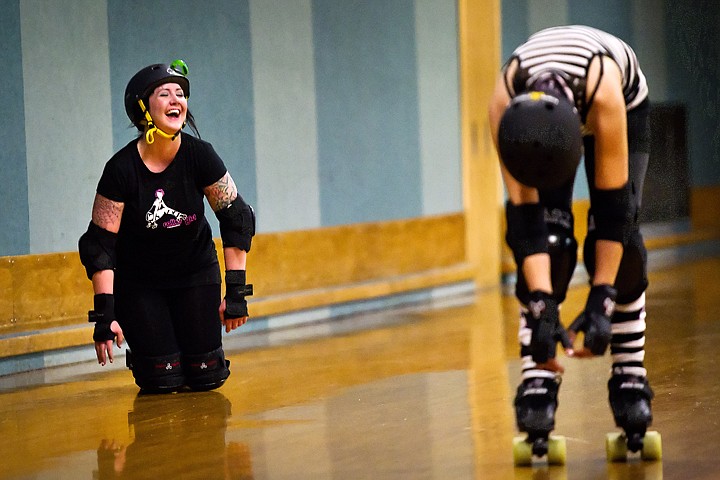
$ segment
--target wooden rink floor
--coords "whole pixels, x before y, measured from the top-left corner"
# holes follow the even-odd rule
[[[720,479],[720,379],[717,374],[720,340],[720,259],[707,259],[653,271],[647,297],[647,368],[655,392],[653,428],[662,433],[663,462],[606,463],[604,435],[615,430],[607,399],[606,383],[609,373],[610,356],[591,360],[561,359],[566,368],[560,392],[556,434],[567,436],[568,460],[566,466],[513,467],[511,440],[516,435],[512,402],[520,371],[516,336],[518,312],[514,298],[494,291],[439,305],[388,310],[270,334],[233,335],[225,342],[232,373],[224,387],[212,392],[140,397],[122,358],[109,368],[86,364],[0,378],[0,479],[9,479],[443,479]],[[574,287],[563,307],[564,323],[569,323],[584,303],[586,287]]]

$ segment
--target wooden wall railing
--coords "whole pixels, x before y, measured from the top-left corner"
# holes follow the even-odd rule
[[[256,235],[248,260],[248,281],[254,284],[256,294],[249,300],[251,315],[256,318],[377,297],[461,282],[473,281],[474,271],[466,262],[464,216],[459,213],[432,217]],[[90,343],[92,327],[87,321],[87,312],[92,306],[92,289],[76,252],[65,252],[0,258],[0,358],[42,351],[67,348]]]

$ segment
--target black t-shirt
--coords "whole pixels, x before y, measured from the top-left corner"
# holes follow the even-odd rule
[[[160,288],[171,288],[220,282],[217,253],[213,242],[211,229],[204,214],[204,188],[218,181],[227,171],[225,165],[209,143],[183,133],[180,148],[175,158],[163,172],[153,173],[144,164],[137,150],[137,140],[133,140],[120,150],[107,162],[97,188],[97,193],[113,201],[125,203],[117,239],[117,255],[116,274],[117,278]]]

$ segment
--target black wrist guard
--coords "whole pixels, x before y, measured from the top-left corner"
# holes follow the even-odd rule
[[[114,340],[116,334],[110,330],[110,325],[115,318],[114,305],[114,294],[96,294],[94,297],[94,310],[88,311],[88,322],[95,322],[95,327],[93,336],[93,340],[97,342],[102,341]]]
[[[225,318],[231,319],[243,317],[248,317],[247,301],[244,297],[253,295],[253,285],[246,285],[246,270],[227,270],[225,275],[226,291],[225,299],[226,303]]]
[[[597,238],[605,240],[614,241],[627,245],[631,235],[636,227],[636,208],[631,207],[629,187],[626,185],[618,189],[606,190],[597,190],[592,197],[590,210],[594,220]]]
[[[614,288],[608,285],[596,285],[591,288],[584,310],[568,328],[576,332],[580,331],[584,332],[584,346],[595,355],[603,355],[605,352],[612,338],[611,323],[611,318],[614,311],[617,292]]]
[[[529,311],[525,317],[528,328],[532,329],[529,351],[535,363],[545,363],[556,356],[556,345],[559,341],[565,347],[570,345],[568,336],[559,319],[559,311],[557,302],[553,296],[541,291],[532,291],[530,295],[530,301],[527,306]]]

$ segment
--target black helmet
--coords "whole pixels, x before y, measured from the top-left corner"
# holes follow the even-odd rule
[[[170,64],[156,64],[145,67],[134,75],[129,81],[125,91],[124,99],[125,109],[128,116],[132,123],[142,131],[143,128],[140,122],[145,118],[144,113],[139,105],[138,100],[143,100],[147,109],[147,99],[155,88],[165,83],[176,83],[180,85],[184,93],[186,98],[189,97],[190,91],[189,81],[186,76],[188,71],[187,65],[181,60],[176,60]]]
[[[582,139],[580,118],[575,108],[563,94],[554,95],[539,91],[531,91],[514,98],[505,111],[500,121],[498,137],[498,147],[501,159],[510,174],[522,184],[541,189],[557,187],[572,179],[576,171],[582,151]]]

